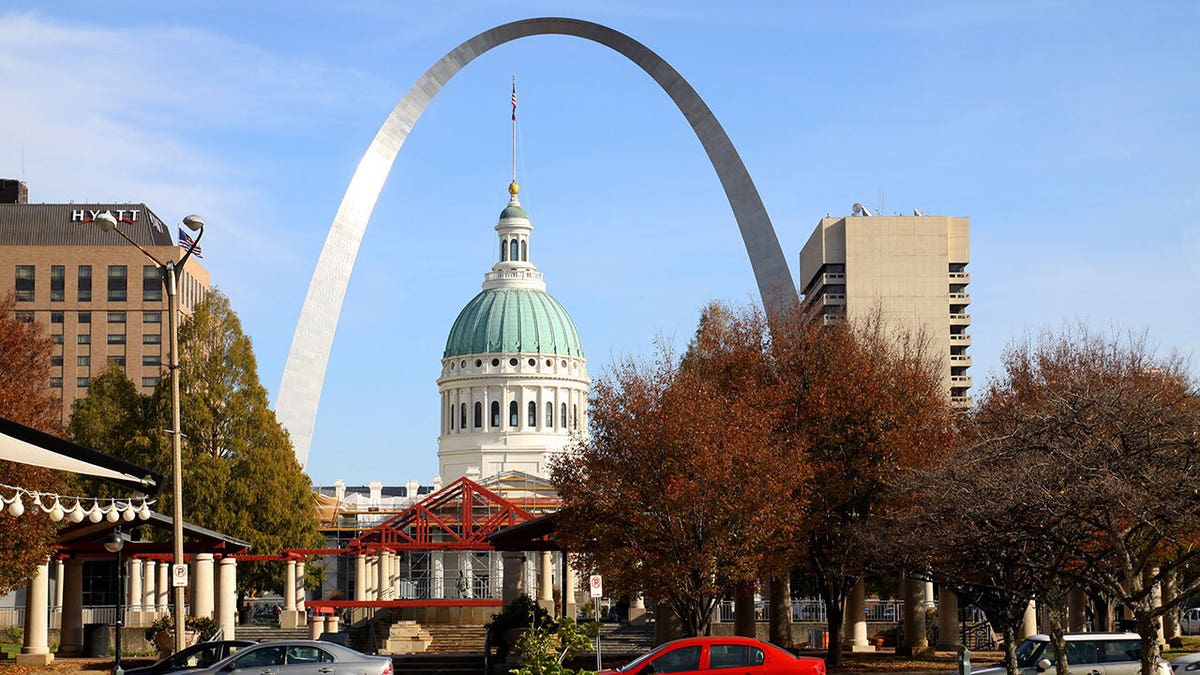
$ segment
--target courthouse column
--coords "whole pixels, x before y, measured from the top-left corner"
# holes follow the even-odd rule
[[[71,558],[65,561],[64,574],[62,578],[63,598],[60,644],[59,654],[63,656],[78,656],[82,654],[83,638],[82,607],[82,573],[83,561],[76,558]]]
[[[216,619],[223,631],[224,639],[229,640],[235,639],[235,634],[237,614],[236,571],[236,559],[232,557],[223,557],[220,561],[218,567],[217,599],[216,608]]]
[[[868,631],[865,607],[865,582],[860,578],[848,594],[846,603],[845,620],[849,628],[847,641],[851,652],[872,652],[876,649],[868,640]]]
[[[49,617],[48,612],[49,590],[48,586],[49,566],[48,560],[37,566],[27,585],[23,647],[15,659],[18,665],[44,666],[52,662],[54,658],[48,647],[48,629]]]

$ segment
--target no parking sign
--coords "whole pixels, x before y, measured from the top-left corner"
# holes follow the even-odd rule
[[[188,566],[185,564],[174,564],[172,567],[172,587],[188,587]]]
[[[603,597],[602,582],[602,575],[590,575],[590,597],[595,598],[599,598]]]

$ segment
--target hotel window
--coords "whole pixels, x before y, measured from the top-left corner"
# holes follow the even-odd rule
[[[64,340],[62,334],[53,334],[51,337],[53,343],[59,345],[63,344]]]
[[[162,324],[162,312],[143,312],[143,323],[148,323]]]
[[[157,386],[160,380],[160,377],[142,377],[142,386],[145,387],[152,388]]]
[[[157,267],[151,265],[143,266],[143,301],[161,301],[163,296],[163,284],[162,279]]]
[[[51,265],[51,302],[61,302],[65,300],[65,266],[57,265]]]
[[[63,355],[51,356],[51,367],[61,367],[63,364]]]
[[[91,312],[78,312],[77,317],[77,322],[81,324],[90,324],[91,320]]]
[[[35,286],[35,267],[32,265],[16,265],[15,291],[16,301],[21,302],[30,302],[34,300]]]
[[[63,385],[63,377],[50,377],[50,385],[52,388],[61,389]]]
[[[148,367],[161,367],[162,363],[161,356],[156,356],[144,355],[142,358],[142,365]]]
[[[50,317],[50,323],[55,324],[64,324],[64,313],[60,311],[55,312],[51,312]]]
[[[110,323],[126,323],[126,312],[107,312],[107,321]]]
[[[87,389],[90,384],[90,377],[77,377],[76,382],[76,387],[83,389]]]
[[[154,345],[161,344],[162,340],[161,334],[143,334],[143,344]]]
[[[107,297],[108,301],[123,302],[127,300],[127,266],[123,265],[110,265],[108,268],[108,276]]]
[[[34,313],[26,311],[20,311],[15,313],[15,317],[17,321],[25,323],[34,323]]]
[[[79,302],[90,302],[92,294],[92,269],[90,265],[81,265],[78,269],[77,292]]]
[[[86,367],[90,366],[90,356],[86,355],[77,356],[76,365],[80,367]]]
[[[126,337],[124,333],[120,334],[108,334],[107,339],[107,344],[112,345],[122,345],[126,344]]]
[[[77,337],[77,343],[82,345],[91,343],[90,334],[78,334]]]
[[[126,358],[123,356],[110,356],[107,358],[107,362],[110,366],[115,364],[123,370],[125,369],[126,362]]]

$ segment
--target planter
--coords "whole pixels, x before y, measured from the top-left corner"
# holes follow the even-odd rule
[[[159,658],[161,659],[171,655],[174,651],[175,645],[175,637],[173,631],[160,631],[155,633],[153,641],[159,652]],[[194,631],[185,631],[184,642],[185,647],[196,644],[198,637],[198,633]]]

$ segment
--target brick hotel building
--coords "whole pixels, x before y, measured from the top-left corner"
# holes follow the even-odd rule
[[[160,261],[179,261],[185,252],[174,244],[168,226],[143,203],[99,203],[29,204],[25,183],[5,179],[0,182],[0,294],[15,296],[17,318],[42,325],[55,343],[49,387],[62,396],[62,424],[69,423],[73,401],[86,395],[91,378],[103,373],[111,362],[120,366],[142,394],[149,394],[164,374],[168,358],[167,293],[157,268],[145,255],[114,232],[104,232],[90,221],[101,212],[111,212],[126,234]],[[185,317],[210,289],[209,274],[193,256],[180,276],[180,305]]]

